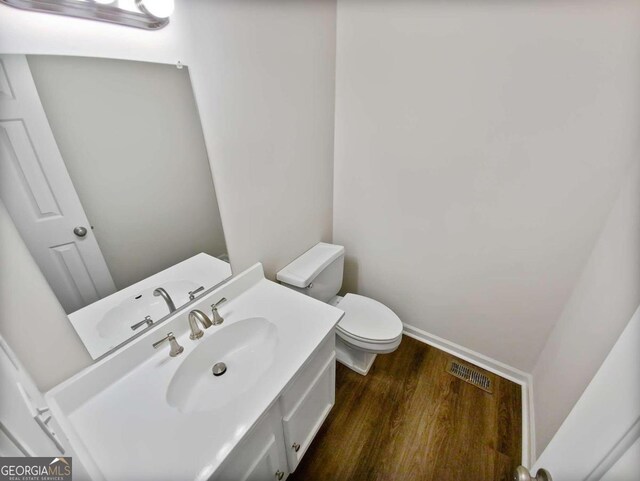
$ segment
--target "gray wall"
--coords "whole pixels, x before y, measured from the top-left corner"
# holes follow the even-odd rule
[[[640,303],[640,162],[636,161],[629,171],[624,185],[610,214],[603,230],[561,315],[553,329],[533,371],[534,397],[537,453],[541,453],[580,397],[626,326]],[[630,366],[630,375],[638,376],[638,366]]]
[[[378,299],[393,308],[404,322],[530,373],[549,333],[561,313],[592,250],[631,163],[640,159],[640,3],[631,1],[485,2],[380,2],[338,0],[334,215],[334,241],[345,245],[348,258],[345,287]]]
[[[58,146],[95,234],[117,288],[121,289],[201,252],[217,256],[226,253],[225,240],[201,126],[187,68],[179,69],[172,65],[83,57],[49,56],[28,56],[29,66]]]

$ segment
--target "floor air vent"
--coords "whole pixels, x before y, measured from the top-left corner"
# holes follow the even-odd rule
[[[447,372],[458,378],[479,388],[491,394],[493,390],[493,384],[491,378],[474,368],[462,364],[456,361],[450,360],[447,367]]]

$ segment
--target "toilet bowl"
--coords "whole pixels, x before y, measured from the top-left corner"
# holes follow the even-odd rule
[[[377,354],[390,353],[397,349],[401,341],[403,328],[402,322],[393,311],[383,304],[373,299],[363,296],[349,293],[343,297],[337,295],[342,285],[344,266],[344,247],[320,242],[277,273],[277,279],[281,284],[341,309],[346,313],[336,327],[336,356],[338,361],[357,372],[366,376]]]

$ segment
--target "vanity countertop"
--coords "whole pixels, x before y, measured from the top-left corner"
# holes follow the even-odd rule
[[[107,480],[144,479],[165,480],[188,479],[206,480],[214,473],[226,457],[277,398],[342,317],[343,311],[295,292],[264,278],[262,266],[258,264],[202,299],[202,305],[193,306],[207,312],[208,305],[225,296],[228,300],[218,309],[225,320],[223,324],[206,329],[201,340],[190,340],[186,312],[136,340],[132,346],[117,352],[51,390],[46,397],[57,420],[78,452],[88,454],[93,466],[87,467],[94,478],[101,475]],[[197,346],[243,320],[256,317],[265,318],[277,328],[271,366],[253,380],[239,396],[198,412],[184,412],[170,405],[167,399],[167,389],[172,378],[182,363]],[[185,351],[176,358],[170,358],[168,344],[154,352],[151,343],[162,338],[169,331],[173,331]],[[226,376],[235,375],[230,369]]]

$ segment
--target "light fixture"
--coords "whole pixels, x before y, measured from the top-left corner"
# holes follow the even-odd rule
[[[175,9],[174,0],[136,0],[136,4],[141,11],[152,17],[160,20],[169,18]]]
[[[144,29],[155,30],[165,27],[169,22],[169,17],[174,11],[174,0],[135,0],[135,7],[133,1],[99,0],[0,0],[0,4],[6,5],[30,11],[49,13],[95,20]]]

